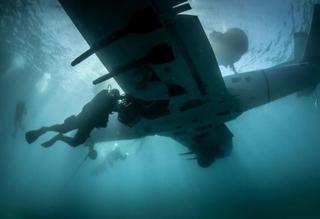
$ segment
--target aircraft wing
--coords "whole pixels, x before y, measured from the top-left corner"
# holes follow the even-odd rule
[[[109,72],[117,74],[111,75],[125,92],[136,98],[148,100],[170,99],[170,105],[177,109],[190,105],[199,105],[210,102],[215,104],[224,101],[226,94],[226,89],[216,60],[210,44],[197,16],[187,15],[181,13],[191,8],[186,0],[94,0],[89,1],[83,0],[58,0],[91,48],[99,48],[94,51]],[[142,29],[152,21],[156,20],[153,27],[148,29]],[[84,61],[78,65],[86,65]],[[149,20],[148,15],[153,15]]]

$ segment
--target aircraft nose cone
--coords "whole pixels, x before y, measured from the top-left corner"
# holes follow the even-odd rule
[[[224,32],[224,33],[216,31],[212,31],[212,32],[209,36],[212,46],[218,61],[220,65],[229,66],[240,60],[241,57],[247,52],[249,47],[249,43],[247,35],[244,31],[238,28],[231,28]]]
[[[240,53],[242,54],[242,55],[248,51],[249,44],[247,34],[242,30],[238,28],[229,28],[224,34],[225,42],[227,43]]]

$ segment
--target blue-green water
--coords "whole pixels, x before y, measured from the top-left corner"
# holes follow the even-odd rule
[[[49,149],[42,148],[39,143],[28,145],[24,140],[22,130],[16,138],[12,138],[14,110],[18,100],[25,100],[28,110],[24,125],[27,130],[60,122],[68,116],[79,112],[82,107],[98,90],[91,87],[91,81],[106,71],[96,57],[91,57],[85,64],[72,68],[69,63],[88,46],[57,2],[47,0],[0,0],[0,59],[0,135],[0,218],[149,218],[185,218],[189,219],[236,218],[320,218],[320,110],[314,104],[314,97],[297,98],[296,94],[245,113],[236,120],[227,124],[234,134],[234,149],[231,156],[217,162],[208,169],[200,169],[195,162],[186,160],[178,155],[187,149],[170,139],[155,136],[140,140],[98,144],[99,160],[86,162],[74,176],[74,173],[88,151],[82,147],[74,149],[60,143]],[[193,0],[191,14],[198,14],[207,34],[214,30],[222,31],[230,27],[240,27],[248,34],[250,45],[249,51],[235,66],[240,72],[269,67],[285,61],[291,57],[293,49],[293,33],[299,31],[308,31],[312,13],[312,4],[318,1],[288,0],[241,0]],[[104,173],[97,176],[92,174],[92,170],[116,143],[123,151],[131,153],[126,160],[118,162]],[[223,75],[229,74],[231,70],[221,67]]]

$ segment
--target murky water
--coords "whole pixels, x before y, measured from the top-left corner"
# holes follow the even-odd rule
[[[23,138],[23,130],[12,138],[14,109],[18,99],[26,103],[28,111],[24,125],[26,130],[59,122],[70,115],[78,113],[84,104],[97,92],[98,88],[92,88],[91,81],[107,71],[94,55],[85,64],[72,68],[69,63],[88,46],[58,3],[52,0],[0,0],[0,116],[1,120],[0,133],[0,218],[179,218],[209,219],[216,218],[320,218],[320,145],[320,110],[314,106],[315,97],[298,98],[294,95],[247,112],[236,120],[227,124],[234,134],[234,150],[231,156],[216,163],[209,169],[200,169],[195,162],[186,160],[178,155],[186,149],[169,138],[151,137],[141,140],[97,144],[99,160],[86,162],[77,170],[87,152],[83,147],[74,149],[60,143],[49,149],[44,149],[38,144],[28,145]],[[312,4],[318,1],[288,0],[241,0],[191,0],[193,10],[189,13],[198,15],[207,34],[214,30],[223,31],[231,27],[239,27],[248,34],[250,44],[248,53],[235,65],[240,72],[269,67],[283,62],[292,57],[294,32],[309,30],[312,12]],[[91,172],[115,143],[131,155],[125,161],[119,162],[99,176]],[[220,67],[224,76],[231,73],[229,69]]]

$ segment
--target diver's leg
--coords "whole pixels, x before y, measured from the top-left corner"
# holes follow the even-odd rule
[[[17,123],[18,122],[14,121],[14,129],[12,135],[13,138],[17,137],[16,136],[17,130],[18,128],[17,127]]]
[[[75,142],[73,137],[64,136],[63,134],[59,134],[53,137],[53,138],[46,142],[42,143],[42,146],[46,148],[51,146],[57,142],[57,141],[61,141],[66,143],[70,145],[70,146],[74,146]]]
[[[18,129],[22,129],[22,117],[19,117],[17,121],[17,125]]]
[[[64,137],[66,137],[61,134],[59,134],[55,136],[48,141],[42,144],[42,146],[46,148],[51,146],[57,142],[59,140]]]
[[[73,139],[73,141],[68,143],[70,146],[75,147],[84,143],[85,143],[88,138],[89,138],[90,134],[94,127],[88,126],[84,126],[86,127],[80,127],[77,132]]]
[[[20,118],[16,115],[14,119],[14,131],[12,136],[15,138],[17,133],[20,128],[21,124],[20,126]]]
[[[35,130],[30,131],[25,133],[25,137],[27,142],[30,144],[37,140],[39,137],[47,132],[46,127],[42,127],[42,128]]]
[[[43,147],[49,147],[53,145],[56,141],[60,141],[64,142],[69,145],[73,147],[79,146],[85,142],[89,136],[91,131],[93,128],[90,129],[86,128],[80,128],[74,137],[70,137],[59,134],[54,137],[50,140],[42,144]]]
[[[64,123],[60,124],[58,124],[48,127],[43,127],[47,130],[45,131],[52,131],[62,133],[66,133],[77,128],[78,128],[78,117],[73,115],[64,120]]]
[[[48,127],[43,127],[39,129],[27,132],[25,135],[25,137],[27,141],[29,144],[34,142],[35,141],[42,135],[49,131],[53,131],[61,133],[65,133],[77,128],[77,117],[75,116],[71,116],[65,120],[63,124],[59,124]]]

